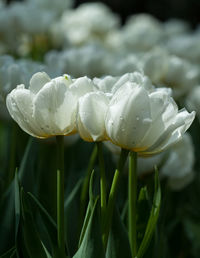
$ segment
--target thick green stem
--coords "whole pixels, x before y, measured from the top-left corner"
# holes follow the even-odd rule
[[[137,202],[137,153],[135,152],[130,152],[129,157],[129,174],[128,193],[128,220],[129,238],[132,255],[132,257],[136,257],[137,253],[137,230],[136,228],[137,210],[136,206]]]
[[[102,146],[102,142],[97,142],[98,157],[100,170],[100,188],[101,204],[101,208],[102,218],[104,218],[106,209],[107,198],[106,187],[106,181],[105,168],[103,155]]]
[[[122,149],[121,152],[118,164],[118,167],[115,172],[112,183],[111,188],[109,195],[108,204],[106,212],[104,219],[103,228],[103,240],[104,248],[106,249],[109,233],[111,227],[113,212],[114,207],[116,198],[117,196],[118,188],[120,180],[121,175],[129,152],[128,150]]]
[[[57,180],[57,236],[59,252],[60,257],[65,257],[65,230],[64,211],[64,136],[56,136],[57,143],[58,161]]]

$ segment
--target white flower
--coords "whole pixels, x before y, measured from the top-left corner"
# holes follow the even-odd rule
[[[97,91],[96,92],[92,92],[88,93],[79,99],[77,117],[77,123],[78,131],[80,135],[80,137],[87,141],[101,141],[106,140],[105,123],[105,116],[107,109],[109,101],[109,99],[103,92]]]
[[[116,91],[123,85],[127,82],[131,82],[141,84],[145,89],[150,90],[154,89],[153,84],[152,86],[151,82],[148,77],[138,72],[133,72],[135,73],[126,73],[121,76],[111,76],[109,75],[102,78],[94,78],[93,81],[98,90],[105,92],[104,93],[111,98]]]
[[[119,20],[118,16],[112,13],[107,6],[100,2],[98,3],[84,3],[74,10],[64,12],[61,18],[60,22],[58,22],[56,26],[66,39],[73,45],[81,45],[86,43],[97,42],[104,42],[105,38],[111,30],[116,28],[119,24]]]
[[[161,179],[167,179],[168,184],[172,190],[180,190],[190,183],[194,177],[194,173],[193,169],[195,158],[194,148],[191,137],[189,133],[185,133],[180,141],[174,145],[166,151],[157,155],[150,157],[144,157],[146,158],[139,157],[138,162],[138,172],[140,176],[154,171],[154,166],[157,165],[159,173]]]
[[[199,63],[200,61],[200,34],[196,33],[197,34],[188,33],[188,34],[173,36],[170,40],[165,42],[165,46],[169,51],[169,52],[185,59],[188,59],[189,61]]]
[[[137,152],[141,155],[149,155],[160,152],[175,143],[182,138],[183,133],[188,129],[195,117],[195,112],[189,113],[184,109],[179,111],[177,106],[173,99],[170,97],[170,93],[162,88],[147,90],[141,80],[135,80],[135,82],[126,82],[117,90],[110,101],[105,119],[106,132],[110,140],[115,144],[123,148]]]
[[[182,140],[177,143],[169,150],[167,158],[163,165],[162,165],[160,170],[161,176],[166,177],[170,177],[173,181],[173,177],[174,179],[183,178],[188,174],[190,174],[193,168],[195,159],[194,154],[194,147],[193,145],[191,136],[187,133],[183,136]]]
[[[168,20],[163,23],[163,27],[165,36],[165,40],[169,38],[171,38],[178,35],[182,35],[189,32],[190,28],[189,23],[183,20],[173,18]]]
[[[0,57],[0,94],[5,98],[8,93],[13,89],[15,88],[17,84],[28,84],[29,81],[33,74],[40,71],[45,70],[45,66],[40,63],[29,60],[24,59],[14,60],[12,56],[6,55]]]
[[[61,13],[68,8],[70,8],[72,6],[73,2],[72,0],[55,0],[57,1],[51,0],[29,0],[27,1],[31,3],[29,4],[34,4],[38,9],[40,8],[48,10],[52,10],[57,13]]]
[[[24,85],[18,85],[7,97],[6,101],[8,110],[13,119],[15,120],[24,131],[33,136],[40,138],[47,138],[56,135],[68,135],[76,132],[76,120],[77,104],[79,97],[80,97],[88,92],[93,90],[93,84],[89,78],[85,77],[72,80],[69,76],[63,76],[51,80],[46,73],[35,73],[31,79],[29,88],[26,90]]]
[[[133,51],[147,51],[159,43],[163,35],[162,27],[159,21],[157,20],[153,17],[147,14],[138,14],[130,17],[127,22],[123,28],[123,41],[127,48]]]
[[[195,110],[198,118],[200,121],[200,86],[199,85],[195,87],[194,87],[189,94],[186,99],[186,105],[189,110]]]
[[[58,70],[62,74],[67,72],[74,77],[78,77],[86,75],[92,78],[96,76],[102,76],[108,72],[108,66],[110,70],[110,55],[108,51],[102,47],[98,45],[89,45],[78,48],[72,48],[59,52],[52,51],[48,53],[45,58],[45,61],[50,70],[53,71]]]
[[[127,56],[123,56],[123,59],[120,55],[118,58],[113,59],[113,64],[111,69],[110,70],[112,75],[120,76],[126,73],[132,73],[136,71],[140,71],[139,64],[138,66],[139,61],[136,55],[132,54],[129,53]]]
[[[169,87],[173,89],[173,97],[176,98],[183,96],[191,90],[195,86],[199,83],[200,79],[200,75],[199,70],[197,66],[183,59],[176,56],[170,55],[164,50],[160,49],[155,49],[144,56],[140,64],[141,68],[144,70],[144,74],[148,76],[153,82],[157,86],[162,86]]]

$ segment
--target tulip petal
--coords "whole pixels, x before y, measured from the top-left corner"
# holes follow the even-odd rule
[[[43,86],[51,80],[49,76],[44,72],[37,72],[39,73],[34,74],[30,80],[30,84],[29,89],[32,93],[36,94]]]
[[[138,143],[138,145],[147,147],[153,145],[170,124],[175,115],[178,113],[178,108],[176,104],[167,92],[162,90],[156,90],[156,91],[152,93],[149,95],[150,99],[151,111],[151,120],[149,120],[150,126],[141,142]],[[149,122],[144,120],[144,123]]]
[[[19,85],[18,87],[9,94],[6,100],[7,107],[12,117],[19,125],[24,131],[33,136],[42,135],[42,131],[40,129],[37,124],[35,124],[32,114],[33,114],[33,94],[30,93],[30,91],[24,88],[24,85]]]
[[[148,153],[153,154],[160,152],[169,147],[177,142],[181,139],[183,135],[190,126],[193,121],[195,117],[195,112],[188,113],[186,110],[181,110],[174,118],[171,125],[166,129],[156,142],[155,144],[154,144],[145,151],[148,155]]]
[[[151,118],[150,110],[150,106],[149,99],[147,92],[144,88],[132,83],[126,83],[117,91],[111,100],[106,117],[106,127],[107,133],[110,139],[115,143],[120,145],[121,147],[129,149],[133,149],[137,144],[143,138],[145,133],[149,129],[149,124],[144,124],[143,120]]]
[[[79,133],[82,138],[87,141],[100,141],[105,140],[105,116],[107,109],[109,101],[109,100],[106,95],[102,92],[90,92],[92,93],[88,93],[79,99],[79,106],[78,111],[77,124]]]

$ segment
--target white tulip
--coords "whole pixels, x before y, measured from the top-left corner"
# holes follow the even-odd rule
[[[112,30],[117,28],[119,24],[119,17],[110,11],[108,7],[102,3],[86,3],[82,4],[74,10],[65,11],[62,16],[60,20],[57,24],[57,28],[61,31],[65,39],[73,45],[81,45],[93,42],[99,42],[104,43],[106,37],[110,32]]]
[[[160,172],[162,177],[168,177],[172,179],[179,179],[183,178],[188,174],[190,174],[193,168],[194,163],[195,159],[194,148],[191,136],[187,133],[185,133],[182,139],[182,140],[177,143],[171,148],[170,149],[167,158],[164,163],[161,167]]]
[[[195,87],[194,87],[189,94],[186,99],[186,105],[189,110],[195,110],[197,115],[197,117],[199,120],[200,122],[200,85],[199,85]]]
[[[189,133],[185,133],[180,141],[174,145],[166,151],[157,155],[150,157],[140,157],[138,160],[138,171],[140,176],[154,171],[154,166],[156,165],[158,166],[159,174],[161,179],[167,179],[167,182],[170,188],[177,191],[182,189],[192,181],[194,177],[194,173],[193,168],[195,160],[195,154],[192,139]]]
[[[161,23],[155,18],[154,17],[147,14],[137,14],[131,16],[126,23],[123,28],[122,34],[124,43],[126,47],[132,51],[147,51],[159,43],[163,36],[163,33]]]
[[[74,77],[87,76],[91,78],[104,75],[108,71],[108,67],[110,67],[110,55],[108,51],[102,47],[98,45],[92,45],[83,46],[79,48],[71,48],[60,52],[52,51],[46,54],[45,61],[46,63],[51,72],[51,73],[55,71],[55,67],[61,74],[68,73]]]
[[[185,21],[180,19],[173,18],[168,20],[163,23],[163,27],[165,36],[165,40],[169,38],[171,38],[178,35],[182,35],[188,33],[190,30],[191,29],[189,23]]]
[[[139,80],[134,82],[127,82],[118,89],[113,96],[109,104],[105,120],[106,131],[109,138],[113,143],[123,148],[138,152],[142,155],[149,155],[160,152],[180,140],[184,132],[188,129],[195,117],[195,112],[189,113],[184,109],[179,111],[177,106],[173,99],[170,97],[170,93],[162,88],[147,90]]]
[[[107,76],[106,76],[102,78],[94,78],[93,81],[97,88],[99,90],[105,93],[106,95],[111,97],[113,95],[112,92],[113,85],[115,85],[115,84],[119,79],[119,77],[114,77],[109,75]]]
[[[107,109],[109,101],[109,98],[102,92],[96,91],[98,92],[92,92],[88,93],[79,99],[77,117],[77,125],[80,136],[82,138],[87,141],[102,141],[106,139],[105,124],[105,116]]]
[[[18,85],[7,97],[6,102],[8,110],[13,119],[15,120],[24,131],[33,136],[40,138],[47,138],[56,135],[68,135],[76,132],[76,120],[77,104],[79,97],[80,97],[88,92],[93,90],[93,84],[89,78],[85,77],[72,80],[69,76],[63,76],[51,80],[47,74],[43,73],[35,73],[31,79],[29,88],[26,90],[24,85]]]
[[[199,33],[187,33],[189,34],[178,35],[173,37],[167,41],[165,42],[165,46],[169,51],[169,52],[185,59],[187,59],[191,61],[191,62],[195,62],[199,64],[200,60],[200,43],[199,45],[200,39],[200,35],[197,34]]]
[[[176,99],[186,94],[195,86],[199,83],[200,78],[199,67],[183,59],[173,55],[167,54],[166,50],[155,48],[154,50],[149,52],[142,57],[140,64],[141,68],[144,70],[144,74],[148,76],[157,87],[162,86],[169,87],[173,89],[173,97]]]

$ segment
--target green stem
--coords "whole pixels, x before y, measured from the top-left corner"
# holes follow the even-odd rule
[[[113,212],[115,201],[117,196],[118,188],[120,180],[122,173],[123,168],[125,164],[129,151],[124,149],[121,149],[121,152],[118,164],[118,167],[115,172],[112,183],[111,188],[109,195],[108,204],[106,212],[103,223],[103,240],[104,248],[106,249],[109,233],[111,227]]]
[[[100,170],[100,187],[101,203],[101,208],[102,218],[104,218],[106,209],[107,196],[106,189],[106,183],[105,168],[103,155],[102,146],[102,142],[97,142],[98,157]]]
[[[64,136],[56,136],[57,144],[58,161],[57,180],[57,236],[59,252],[60,257],[65,257],[65,232],[64,209]]]
[[[129,202],[128,209],[128,220],[129,238],[132,255],[132,257],[136,257],[137,253],[137,228],[136,230],[137,208],[136,206],[137,202],[137,153],[135,152],[130,152],[129,157],[129,174],[128,193],[128,204]]]

